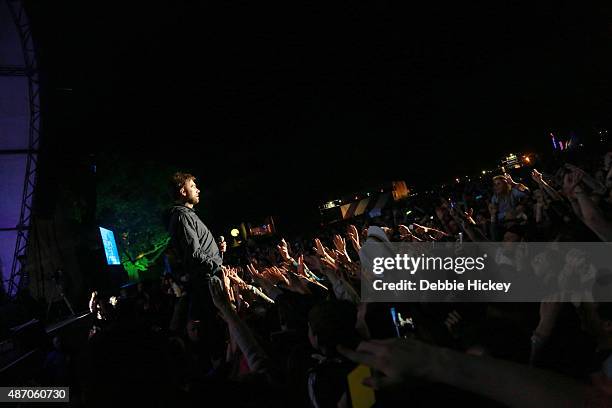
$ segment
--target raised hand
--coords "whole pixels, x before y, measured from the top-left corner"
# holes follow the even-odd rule
[[[237,285],[241,289],[246,287],[247,286],[246,282],[238,276],[237,271],[235,268],[229,268],[228,273],[228,277],[233,284]]]
[[[256,269],[252,263],[248,263],[250,264],[247,264],[247,271],[250,273],[254,280],[260,280],[264,279],[263,275]]]
[[[314,249],[321,259],[326,259],[330,261],[334,261],[334,257],[332,256],[331,251],[328,251],[323,245],[320,240],[320,239],[316,238],[314,241],[315,245]]]
[[[419,234],[425,233],[427,232],[427,228],[420,225],[416,223],[414,223],[412,224],[415,232]]]
[[[345,263],[351,263],[351,260],[346,249],[346,241],[339,235],[335,235],[334,238],[334,245],[336,246],[336,250],[334,251],[336,255],[336,259],[337,259]]]
[[[347,228],[347,236],[352,245],[356,252],[359,252],[361,248],[360,241],[359,233],[357,229],[354,225],[349,225]]]
[[[269,282],[274,285],[278,283],[279,282],[279,278],[274,270],[270,267],[266,268],[264,268],[261,272],[261,277],[262,275],[263,279]]]
[[[277,283],[279,279],[276,272],[271,269],[273,268],[265,268],[260,271],[251,264],[247,264],[247,269],[252,276],[253,276],[254,280],[263,285],[264,284],[268,285],[273,285]]]
[[[471,208],[468,208],[466,212],[464,212],[465,217],[467,218],[471,218],[473,217],[474,209],[470,207]]]
[[[339,265],[337,263],[334,259],[327,257],[323,257],[319,260],[321,261],[321,265],[324,267],[323,272],[325,268],[330,269],[334,271],[336,271],[339,269]]]
[[[223,285],[231,302],[234,302],[235,300],[232,289],[232,284],[231,282],[229,268],[227,267],[222,267],[222,269]]]
[[[263,290],[267,293],[273,296],[277,290],[275,287],[273,282],[266,276],[266,277],[255,268],[252,264],[247,264],[247,270],[252,276],[255,282],[260,285]]]
[[[209,288],[213,302],[219,311],[223,314],[233,312],[233,306],[232,306],[225,287],[222,280],[215,276],[213,276],[209,282]]]
[[[506,173],[504,173],[503,176],[507,183],[511,186],[513,186],[517,184],[512,178],[510,174]]]
[[[284,239],[281,239],[281,240],[278,246],[277,244],[277,249],[278,249],[280,253],[282,258],[286,261],[289,261],[291,258],[288,251],[288,245]]]
[[[398,227],[398,229],[400,236],[401,239],[404,240],[412,239],[413,235],[408,227],[400,224]]]
[[[323,246],[319,238],[315,238],[314,241],[315,247],[313,247],[313,249],[317,254],[320,257],[326,257],[327,255]]]
[[[287,287],[288,289],[298,293],[307,294],[311,293],[306,283],[311,281],[307,277],[301,276],[287,270],[287,275],[289,283]]]
[[[346,243],[345,239],[340,236],[341,235],[336,234],[335,236],[334,234],[333,241],[334,245],[339,252],[346,252]]]
[[[298,262],[297,270],[297,274],[300,276],[308,277],[305,270],[304,257],[305,256],[301,255],[298,257],[297,264]]]
[[[566,196],[570,198],[574,197],[575,190],[584,175],[584,171],[578,171],[574,170],[564,175],[563,184],[563,191]]]
[[[565,167],[573,172],[580,177],[580,180],[587,186],[596,194],[602,194],[606,191],[606,187],[604,183],[593,177],[582,169],[572,164],[566,163]]]
[[[290,286],[290,282],[288,278],[288,272],[287,268],[274,266],[269,269],[269,270],[271,274],[275,277],[278,283],[282,283],[286,285],[286,286]]]
[[[476,223],[474,219],[473,220],[474,209],[472,208],[468,208],[467,211],[464,212],[464,215],[466,219],[470,224],[475,225]]]
[[[333,253],[335,260],[339,261],[346,265],[352,263],[352,261],[349,256],[347,252],[341,252],[337,250],[336,249]]]
[[[296,276],[300,279],[311,283],[316,285],[326,290],[328,288],[321,284],[315,279],[312,277],[315,275],[310,272],[310,276],[307,272],[307,267],[304,262],[304,255],[299,255],[297,262],[298,266],[297,267],[297,272]],[[304,287],[308,290],[307,286]]]
[[[432,368],[433,356],[436,349],[418,340],[393,338],[385,340],[373,340],[361,342],[355,351],[339,346],[338,351],[352,361],[366,365],[382,373],[385,376],[367,378],[363,381],[364,385],[377,389],[387,388],[401,384],[411,377],[427,377]]]
[[[387,238],[391,239],[393,234],[393,230],[391,228],[387,227],[381,227],[381,228],[387,237]]]
[[[539,184],[543,183],[542,173],[541,173],[536,169],[534,168],[531,173],[531,176],[534,181]]]

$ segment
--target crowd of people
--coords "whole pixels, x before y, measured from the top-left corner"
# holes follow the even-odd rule
[[[450,403],[477,406],[555,407],[568,406],[612,407],[612,302],[574,303],[545,298],[541,303],[362,303],[360,252],[367,241],[386,242],[461,241],[487,242],[612,241],[612,151],[600,155],[542,162],[540,167],[455,183],[434,192],[418,194],[383,211],[381,217],[363,217],[337,222],[299,236],[252,241],[225,253],[222,266],[205,283],[208,293],[204,296],[192,277],[178,267],[157,281],[140,282],[135,289],[105,297],[93,291],[89,307],[95,319],[85,349],[67,359],[59,339],[47,365],[50,382],[72,381],[72,395],[86,405],[104,405],[133,398],[145,406],[178,406],[210,403],[234,406],[351,407],[355,398],[372,398],[377,406],[439,406]],[[208,295],[211,313],[196,313],[193,304]],[[357,367],[369,374],[355,381],[348,379]]]

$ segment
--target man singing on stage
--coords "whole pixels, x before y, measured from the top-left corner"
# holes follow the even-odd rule
[[[169,232],[171,239],[171,243],[184,270],[189,277],[190,287],[188,291],[190,302],[189,319],[194,320],[204,319],[207,326],[216,316],[215,308],[210,297],[208,282],[211,278],[221,276],[223,260],[213,234],[209,230],[194,211],[194,205],[198,204],[200,191],[195,184],[195,177],[191,174],[176,172],[172,178],[172,191],[175,200],[175,204],[170,211]]]

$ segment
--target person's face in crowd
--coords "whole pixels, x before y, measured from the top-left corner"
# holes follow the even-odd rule
[[[504,234],[503,238],[503,242],[519,242],[521,241],[521,237],[520,235],[510,231],[506,231]]]
[[[188,337],[192,342],[196,342],[200,341],[200,321],[198,320],[190,320],[187,324],[187,331]]]
[[[531,262],[531,265],[535,275],[540,278],[547,275],[551,272],[551,265],[549,257],[547,253],[540,253],[535,256]]]
[[[200,190],[198,189],[194,180],[190,178],[181,189],[181,193],[184,202],[191,205],[195,205],[199,203],[199,196]]]
[[[578,308],[578,312],[581,321],[582,329],[590,335],[597,339],[612,336],[612,321],[608,320],[602,320],[597,312],[598,304],[594,302],[582,302]]]
[[[499,179],[495,179],[493,182],[493,189],[495,194],[501,194],[505,192],[506,190],[506,184],[503,180]]]
[[[510,209],[508,210],[507,210],[504,216],[504,220],[508,222],[514,221],[516,218],[516,210],[512,210]]]
[[[457,234],[460,230],[459,226],[457,224],[454,220],[450,220],[448,223],[448,228],[450,233],[453,234]]]
[[[55,336],[52,341],[53,345],[56,350],[60,350],[61,348],[61,340],[59,336]]]

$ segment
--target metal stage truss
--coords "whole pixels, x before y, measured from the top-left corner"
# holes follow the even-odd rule
[[[0,269],[5,290],[10,297],[14,297],[20,288],[29,284],[25,266],[27,253],[33,196],[35,187],[40,128],[39,78],[36,55],[30,24],[21,0],[0,0],[0,7],[0,248]]]

